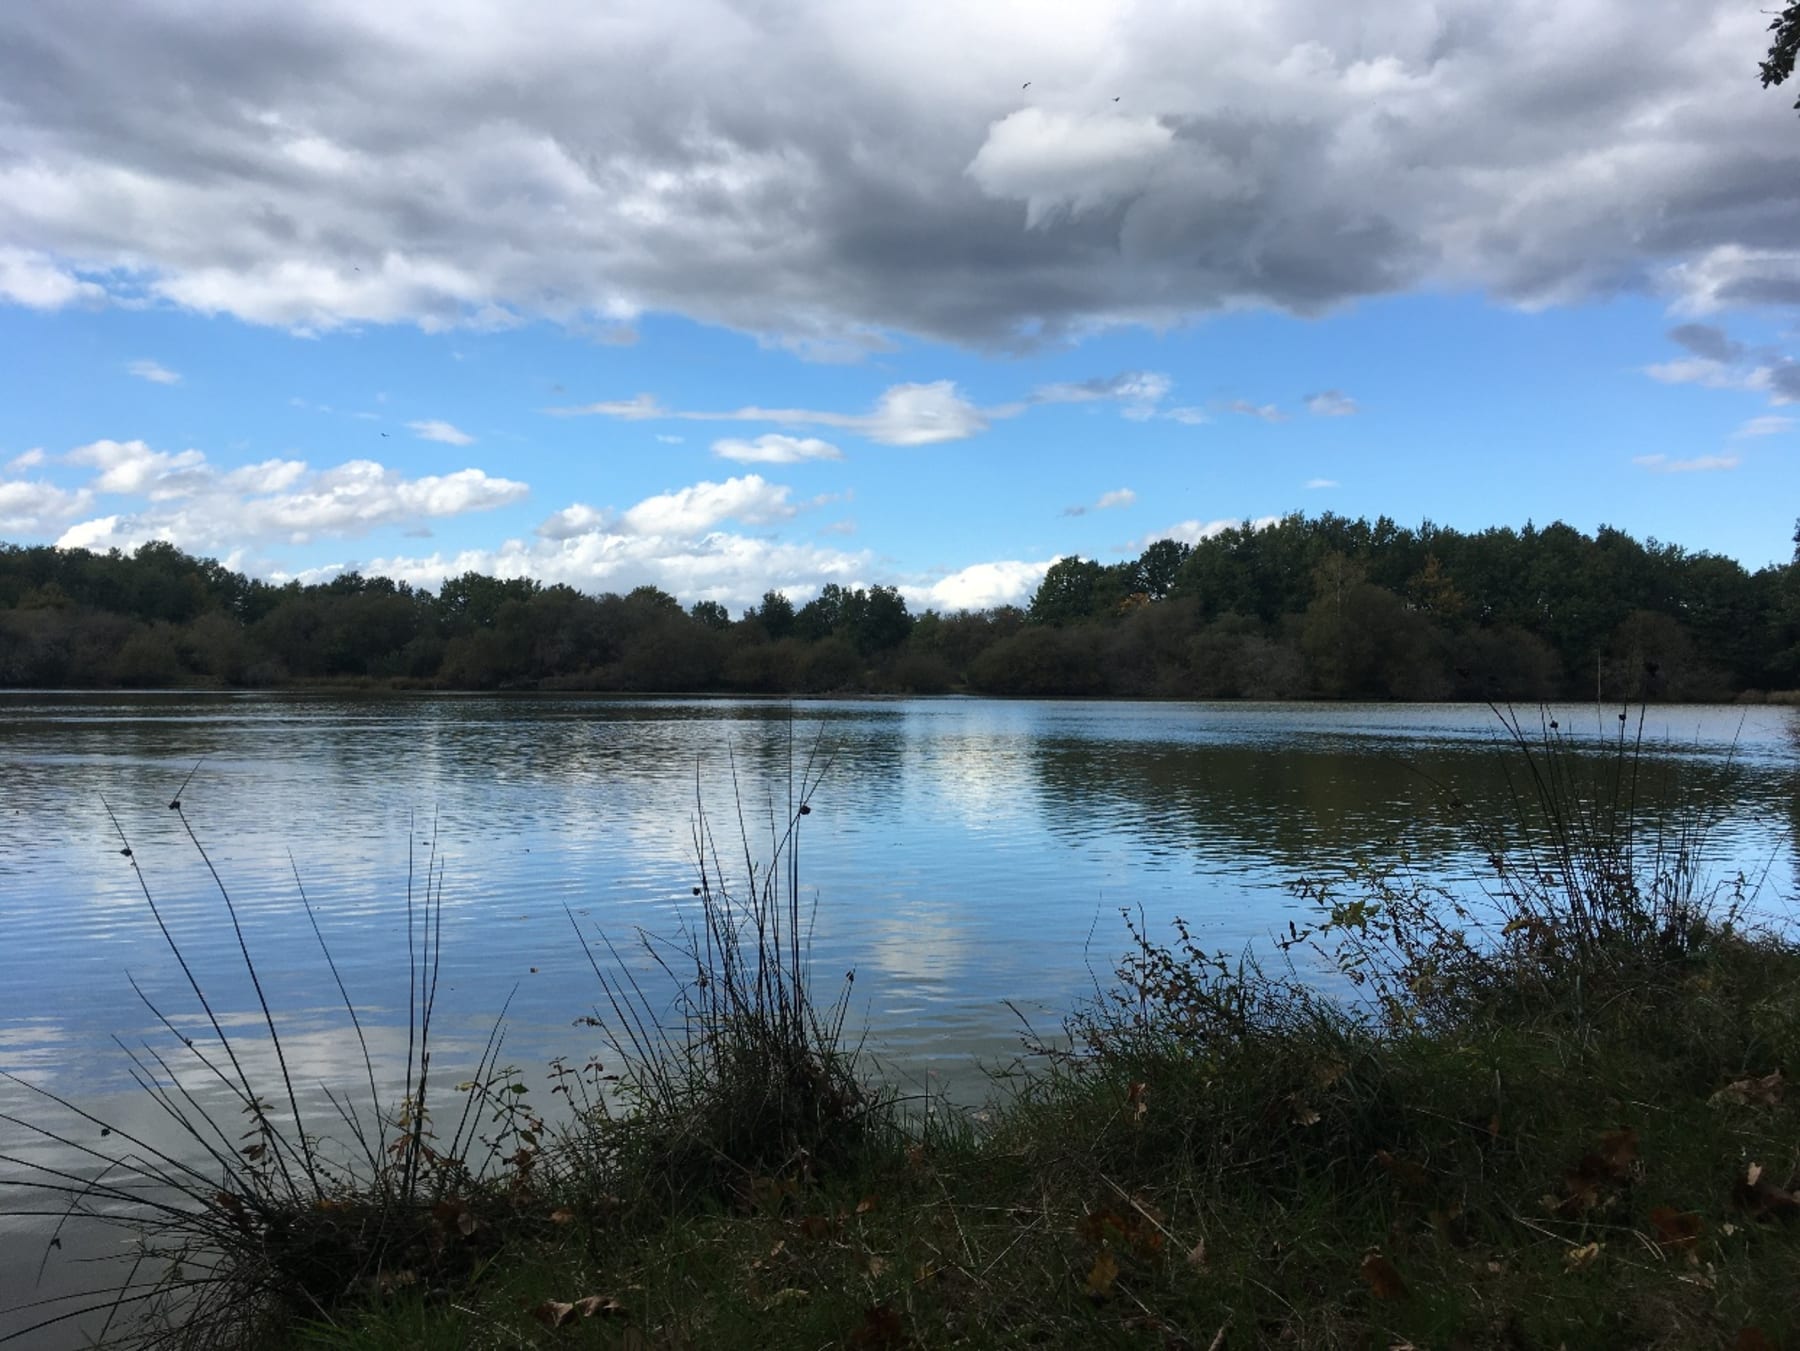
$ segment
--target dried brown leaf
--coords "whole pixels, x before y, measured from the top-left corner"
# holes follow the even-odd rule
[[[1395,1300],[1406,1298],[1409,1291],[1399,1272],[1390,1260],[1378,1252],[1372,1252],[1364,1257],[1360,1267],[1361,1277],[1378,1299]]]
[[[561,1207],[551,1212],[548,1218],[553,1223],[560,1225],[567,1225],[573,1222],[575,1215],[571,1208]]]
[[[1714,1104],[1733,1104],[1749,1106],[1776,1106],[1781,1103],[1784,1089],[1782,1071],[1778,1068],[1767,1076],[1753,1077],[1733,1082],[1715,1092],[1709,1100]]]
[[[850,1336],[850,1346],[858,1348],[899,1348],[907,1343],[901,1314],[890,1306],[877,1304],[866,1310],[863,1322]]]
[[[1659,1205],[1650,1212],[1649,1219],[1656,1233],[1658,1245],[1668,1251],[1684,1253],[1691,1263],[1698,1260],[1695,1250],[1705,1224],[1697,1213],[1678,1211],[1668,1205]]]
[[[1600,1158],[1615,1179],[1622,1180],[1627,1178],[1639,1155],[1638,1131],[1631,1127],[1623,1127],[1617,1130],[1603,1133],[1600,1139]]]
[[[575,1307],[573,1303],[551,1300],[546,1300],[532,1310],[532,1316],[549,1327],[561,1327],[570,1321],[575,1315]]]
[[[1745,1181],[1734,1187],[1734,1201],[1753,1219],[1773,1218],[1790,1221],[1800,1215],[1800,1199],[1788,1188],[1777,1187],[1770,1182],[1762,1166],[1754,1162],[1747,1167]]]
[[[1209,1259],[1206,1242],[1203,1237],[1184,1255],[1184,1259],[1189,1266],[1197,1271],[1206,1269],[1209,1264]]]
[[[1385,1149],[1378,1149],[1374,1156],[1379,1165],[1386,1171],[1396,1184],[1407,1190],[1424,1190],[1429,1184],[1429,1179],[1423,1167],[1415,1161],[1394,1154]]]
[[[591,1295],[576,1301],[574,1307],[582,1318],[602,1317],[607,1318],[624,1318],[627,1312],[624,1305],[615,1297]]]
[[[877,1206],[877,1197],[870,1195],[862,1198],[855,1208],[855,1214],[861,1215],[873,1212]]]

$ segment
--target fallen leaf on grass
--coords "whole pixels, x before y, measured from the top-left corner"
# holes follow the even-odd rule
[[[887,1305],[873,1305],[865,1313],[863,1323],[850,1335],[849,1342],[853,1348],[898,1348],[906,1343],[903,1321],[898,1311]]]
[[[547,1326],[561,1327],[576,1320],[598,1317],[612,1318],[627,1316],[623,1303],[612,1297],[588,1296],[572,1302],[546,1300],[531,1311],[532,1315]]]
[[[1683,1253],[1691,1264],[1698,1262],[1698,1256],[1695,1250],[1704,1226],[1700,1215],[1692,1212],[1680,1212],[1667,1205],[1661,1205],[1652,1209],[1648,1218],[1656,1232],[1658,1245],[1668,1251]]]
[[[1637,1131],[1631,1127],[1625,1127],[1604,1133],[1600,1136],[1600,1157],[1615,1180],[1623,1181],[1629,1177],[1632,1167],[1638,1159],[1639,1143]]]
[[[1209,1260],[1206,1242],[1203,1237],[1185,1255],[1185,1261],[1192,1268],[1196,1270],[1203,1270],[1207,1268]]]
[[[1565,1268],[1570,1271],[1581,1271],[1592,1265],[1600,1253],[1601,1245],[1596,1242],[1591,1242],[1586,1245],[1568,1250],[1564,1255]]]
[[[1102,1251],[1097,1256],[1085,1280],[1084,1288],[1089,1297],[1096,1300],[1103,1300],[1110,1297],[1113,1286],[1119,1274],[1120,1269],[1116,1261],[1109,1252]]]
[[[551,1300],[546,1300],[532,1310],[532,1316],[549,1327],[561,1327],[575,1316],[573,1303]]]
[[[551,1222],[560,1225],[567,1225],[573,1222],[575,1216],[573,1211],[564,1207],[552,1211],[548,1217]]]
[[[1378,1299],[1393,1300],[1406,1298],[1409,1292],[1405,1282],[1391,1261],[1378,1252],[1372,1252],[1364,1257],[1360,1266],[1361,1277]]]
[[[1708,1101],[1713,1104],[1734,1104],[1748,1106],[1776,1106],[1781,1103],[1784,1089],[1782,1071],[1778,1068],[1767,1076],[1748,1078],[1731,1083],[1712,1094]]]
[[[1639,1154],[1638,1136],[1635,1128],[1625,1127],[1601,1134],[1597,1151],[1585,1155],[1563,1176],[1563,1195],[1559,1198],[1547,1198],[1551,1209],[1565,1218],[1595,1209],[1612,1199],[1611,1189],[1628,1184],[1633,1178]]]
[[[855,1214],[861,1215],[873,1212],[877,1205],[877,1198],[871,1195],[861,1199],[855,1208]]]
[[[1426,1189],[1429,1184],[1429,1178],[1423,1167],[1413,1160],[1398,1156],[1385,1149],[1378,1149],[1373,1157],[1396,1183],[1405,1189],[1418,1191]]]
[[[1747,1168],[1745,1180],[1734,1187],[1734,1200],[1753,1219],[1776,1218],[1788,1221],[1800,1214],[1800,1201],[1790,1189],[1775,1186],[1768,1179],[1760,1163],[1751,1163]]]

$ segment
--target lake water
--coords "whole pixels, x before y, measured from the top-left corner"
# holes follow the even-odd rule
[[[188,1027],[194,1000],[151,915],[108,811],[115,815],[169,926],[223,1019],[248,1028],[256,1008],[231,926],[180,817],[194,828],[235,902],[299,1079],[353,1079],[361,1065],[296,885],[296,872],[383,1059],[403,1045],[408,851],[419,870],[433,844],[444,872],[439,1071],[455,1076],[511,992],[507,1058],[536,1075],[551,1055],[592,1053],[596,1034],[576,1022],[602,998],[569,919],[633,952],[636,931],[672,936],[693,907],[695,801],[703,802],[732,877],[742,877],[739,802],[754,859],[768,857],[770,825],[805,762],[829,762],[802,831],[802,894],[816,906],[813,957],[820,973],[856,972],[852,1012],[892,1075],[973,1101],[986,1092],[980,1069],[1017,1052],[1020,1012],[1046,1031],[1107,972],[1126,940],[1120,908],[1140,909],[1154,934],[1179,914],[1211,945],[1236,948],[1305,915],[1290,883],[1404,841],[1423,870],[1451,880],[1473,877],[1481,858],[1442,808],[1447,789],[1496,820],[1511,811],[1497,719],[1479,706],[1198,705],[956,699],[778,702],[527,697],[0,693],[0,1068],[108,1113],[143,1113],[114,1036],[132,1043],[158,1033],[126,977]],[[1649,711],[1645,782],[1673,771],[1716,812],[1708,846],[1715,870],[1760,878],[1763,907],[1782,911],[1794,897],[1800,709],[1683,707]],[[1562,725],[1589,736],[1617,732],[1615,713],[1559,709]],[[0,1154],[42,1150],[0,1122]],[[30,1113],[18,1089],[4,1086],[0,1110]]]

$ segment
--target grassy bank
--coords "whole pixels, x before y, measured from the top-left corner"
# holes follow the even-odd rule
[[[192,1176],[165,1159],[153,1171],[180,1198],[155,1217],[164,1251],[180,1250],[187,1269],[157,1289],[141,1336],[164,1345],[305,1348],[620,1346],[1696,1347],[1800,1346],[1800,1110],[1784,1084],[1800,1050],[1800,949],[1744,919],[1742,883],[1702,879],[1703,803],[1675,833],[1646,839],[1639,810],[1648,793],[1625,722],[1607,756],[1581,756],[1555,725],[1512,726],[1516,819],[1465,823],[1491,864],[1482,894],[1452,893],[1409,871],[1403,852],[1299,881],[1314,916],[1254,954],[1211,953],[1181,925],[1165,935],[1124,916],[1131,943],[1113,978],[972,1115],[883,1089],[844,1030],[849,987],[818,987],[808,966],[797,844],[815,779],[804,774],[770,858],[733,889],[702,817],[693,929],[653,948],[680,994],[672,1010],[630,981],[603,941],[591,953],[600,990],[596,1059],[521,1079],[491,1046],[470,1080],[443,1088],[427,1054],[437,925],[430,880],[421,889],[414,1003],[418,1040],[401,1112],[339,1115],[364,1157],[331,1164],[289,1106],[248,1095],[249,1145],[222,1137]]]

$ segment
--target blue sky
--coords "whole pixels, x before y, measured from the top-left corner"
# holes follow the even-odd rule
[[[1623,3],[1503,4],[1392,5],[1349,18],[1317,5],[1248,21],[1223,5],[833,7],[622,6],[606,19],[552,4],[521,27],[486,3],[383,13],[314,0],[278,17],[148,2],[107,35],[63,11],[0,16],[0,148],[0,540],[125,547],[159,537],[263,575],[319,577],[351,565],[427,584],[470,567],[619,591],[644,582],[741,607],[772,585],[801,597],[827,581],[900,584],[918,606],[1022,601],[1057,555],[1132,555],[1147,542],[1303,509],[1451,524],[1604,523],[1759,565],[1788,558],[1800,496],[1792,303],[1800,291],[1800,118],[1754,81],[1762,18],[1738,5],[1669,5],[1653,45],[1634,53]],[[926,49],[960,26],[957,61]]]

